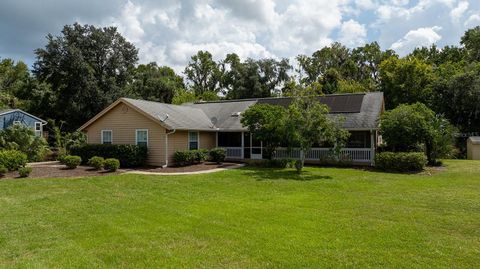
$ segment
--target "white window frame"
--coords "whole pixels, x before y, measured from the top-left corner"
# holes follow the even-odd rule
[[[188,149],[191,150],[195,150],[191,148],[190,145],[191,142],[197,142],[197,149],[200,149],[200,135],[198,131],[189,131],[188,134]],[[196,133],[197,135],[197,140],[195,141],[191,141],[191,133]]]
[[[43,133],[43,127],[42,122],[35,122],[34,125],[34,129],[35,135],[37,135],[39,137],[41,137]],[[39,128],[37,131],[37,127],[39,127]],[[38,134],[36,133],[38,132]]]
[[[113,144],[113,131],[111,130],[101,130],[101,144],[104,144],[104,133],[106,132],[110,132],[111,134],[110,138],[111,138],[110,144]]]
[[[149,130],[147,129],[136,129],[135,132],[135,144],[138,145],[138,132],[145,131],[147,135],[147,139],[146,144],[147,142],[147,148],[149,145]]]

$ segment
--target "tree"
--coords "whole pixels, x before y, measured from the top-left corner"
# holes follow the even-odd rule
[[[15,108],[21,106],[21,101],[18,97],[18,93],[25,89],[30,80],[30,74],[28,68],[25,63],[20,61],[16,63],[10,59],[4,59],[0,61],[0,107],[6,107]]]
[[[47,37],[48,42],[44,49],[35,49],[36,59],[33,72],[40,81],[50,84],[55,97],[55,103],[45,108],[45,112],[42,116],[67,121],[69,129],[74,129],[92,117],[109,104],[120,97],[127,96],[126,86],[132,79],[133,71],[138,58],[138,52],[136,48],[117,32],[116,27],[97,28],[93,26],[76,24],[64,26],[60,36],[54,37],[50,33]]]
[[[44,138],[36,136],[34,132],[31,128],[21,125],[13,125],[1,131],[0,132],[0,148],[11,150],[11,149],[18,150],[28,155],[28,161],[41,161],[48,152],[48,145]]]
[[[300,149],[300,158],[295,165],[299,173],[303,168],[307,152],[312,148],[315,143],[320,143],[325,142],[335,144],[338,148],[344,144],[349,135],[348,131],[340,128],[340,124],[341,119],[332,119],[328,117],[329,108],[325,105],[315,100],[315,98],[308,98],[308,96],[299,96],[288,107],[285,121],[284,134],[284,138],[287,142],[288,148],[297,147]]]
[[[461,39],[461,43],[465,48],[468,54],[470,59],[473,61],[480,61],[480,26],[477,26],[477,27],[467,30],[464,35]]]
[[[256,104],[245,111],[242,115],[241,122],[243,126],[247,127],[252,136],[263,142],[264,151],[267,158],[271,159],[274,150],[281,145],[284,140],[283,133],[284,135],[284,122],[286,115],[286,109],[282,106],[266,104]]]
[[[258,60],[248,59],[244,62],[241,62],[237,54],[228,54],[225,59],[221,64],[222,78],[221,86],[227,99],[235,99],[254,98],[269,97],[273,95],[280,95],[279,91],[282,85],[289,80],[288,72],[291,68],[286,58],[279,61],[272,59],[264,59]]]
[[[134,72],[133,79],[130,89],[132,95],[138,95],[141,99],[166,103],[172,103],[173,98],[177,92],[182,90],[185,88],[182,77],[178,76],[172,68],[166,66],[158,67],[156,63],[153,62],[145,65],[142,64],[137,67]]]
[[[435,79],[432,66],[416,58],[404,58],[390,57],[382,62],[380,65],[380,74],[381,80],[379,89],[385,93],[386,104],[386,108],[390,109],[394,108],[400,104],[412,104],[418,102],[429,104],[431,103],[431,85]]]
[[[184,71],[187,80],[194,93],[199,96],[204,94],[206,92],[211,92],[218,93],[220,89],[221,72],[217,63],[213,59],[211,54],[207,51],[198,51],[196,55],[192,56],[190,61]]]
[[[403,104],[392,110],[385,113],[382,117],[380,127],[381,134],[387,145],[393,151],[405,152],[412,151],[417,151],[423,149],[426,153],[429,164],[436,164],[438,158],[446,156],[451,150],[453,142],[453,137],[454,129],[446,119],[437,115],[425,105],[421,103],[417,103],[409,105]]]
[[[477,132],[480,128],[480,64],[463,67],[451,64],[442,65],[437,71],[440,75],[433,85],[433,106],[436,111],[443,114],[455,125],[465,132]]]

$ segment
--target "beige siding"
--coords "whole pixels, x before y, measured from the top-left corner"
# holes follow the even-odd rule
[[[173,155],[175,151],[179,151],[188,150],[188,132],[186,131],[176,131],[175,133],[168,135],[168,139],[169,153],[168,152],[169,158],[169,165],[170,165],[174,164],[173,159]]]
[[[200,132],[199,138],[200,143],[199,148],[204,149],[211,149],[216,147],[216,133],[214,132]]]
[[[164,128],[150,119],[124,104],[120,103],[85,129],[88,139],[88,143],[95,144],[101,143],[101,130],[112,130],[112,136],[113,144],[135,144],[136,129],[148,129],[149,134],[148,157],[147,163],[151,165],[165,165],[165,128]]]

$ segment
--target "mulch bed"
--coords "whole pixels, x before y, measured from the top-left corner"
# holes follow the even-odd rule
[[[101,171],[96,171],[90,167],[84,166],[80,166],[75,169],[67,169],[65,166],[58,163],[53,163],[51,164],[36,164],[32,165],[32,172],[28,178],[63,178],[78,177],[101,176],[120,174],[126,170],[119,170],[115,172]],[[15,178],[19,178],[19,174],[15,171],[16,172],[10,172],[0,179]]]
[[[80,166],[75,169],[68,169],[63,165],[57,162],[51,162],[53,163],[37,164],[31,165],[32,171],[28,178],[71,178],[114,175],[123,173],[129,171],[136,171],[155,172],[168,173],[189,172],[202,171],[220,168],[227,168],[241,165],[237,163],[225,163],[219,164],[206,162],[206,163],[182,167],[169,167],[165,168],[157,167],[146,167],[131,169],[120,169],[115,172],[101,171],[97,171],[87,166]],[[19,178],[19,174],[16,172],[8,172],[4,177],[0,177],[0,179],[6,179]]]
[[[210,162],[205,162],[205,163],[193,165],[182,167],[168,167],[164,168],[160,167],[146,167],[138,168],[130,170],[149,172],[170,173],[192,172],[210,170],[220,168],[230,168],[241,165],[238,163],[229,163],[225,162],[221,164],[214,163]]]

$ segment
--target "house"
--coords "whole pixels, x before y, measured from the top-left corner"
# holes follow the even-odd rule
[[[0,130],[7,128],[12,125],[21,124],[31,128],[37,136],[42,136],[44,127],[47,123],[46,121],[39,118],[19,109],[0,109]]]
[[[261,142],[254,139],[240,121],[241,113],[253,105],[259,103],[265,103],[286,106],[291,102],[292,98],[263,98],[192,103],[180,105],[174,105],[148,101],[125,98],[121,98],[106,108],[78,129],[86,134],[88,143],[97,144],[133,144],[144,145],[148,147],[149,154],[147,162],[151,165],[165,166],[172,163],[174,151],[193,149],[221,147],[226,149],[228,160],[261,159],[263,151]],[[330,107],[330,117],[340,116],[344,118],[343,127],[352,132],[346,148],[342,150],[344,155],[348,155],[354,163],[363,164],[372,164],[376,148],[379,140],[378,129],[379,118],[384,109],[383,93],[377,92],[356,94],[340,94],[317,97],[320,102]],[[307,155],[307,161],[318,161],[329,154],[330,149],[318,146],[312,149]],[[285,148],[278,148],[276,152],[276,158],[294,158],[299,156],[299,151],[294,149],[289,151]]]

